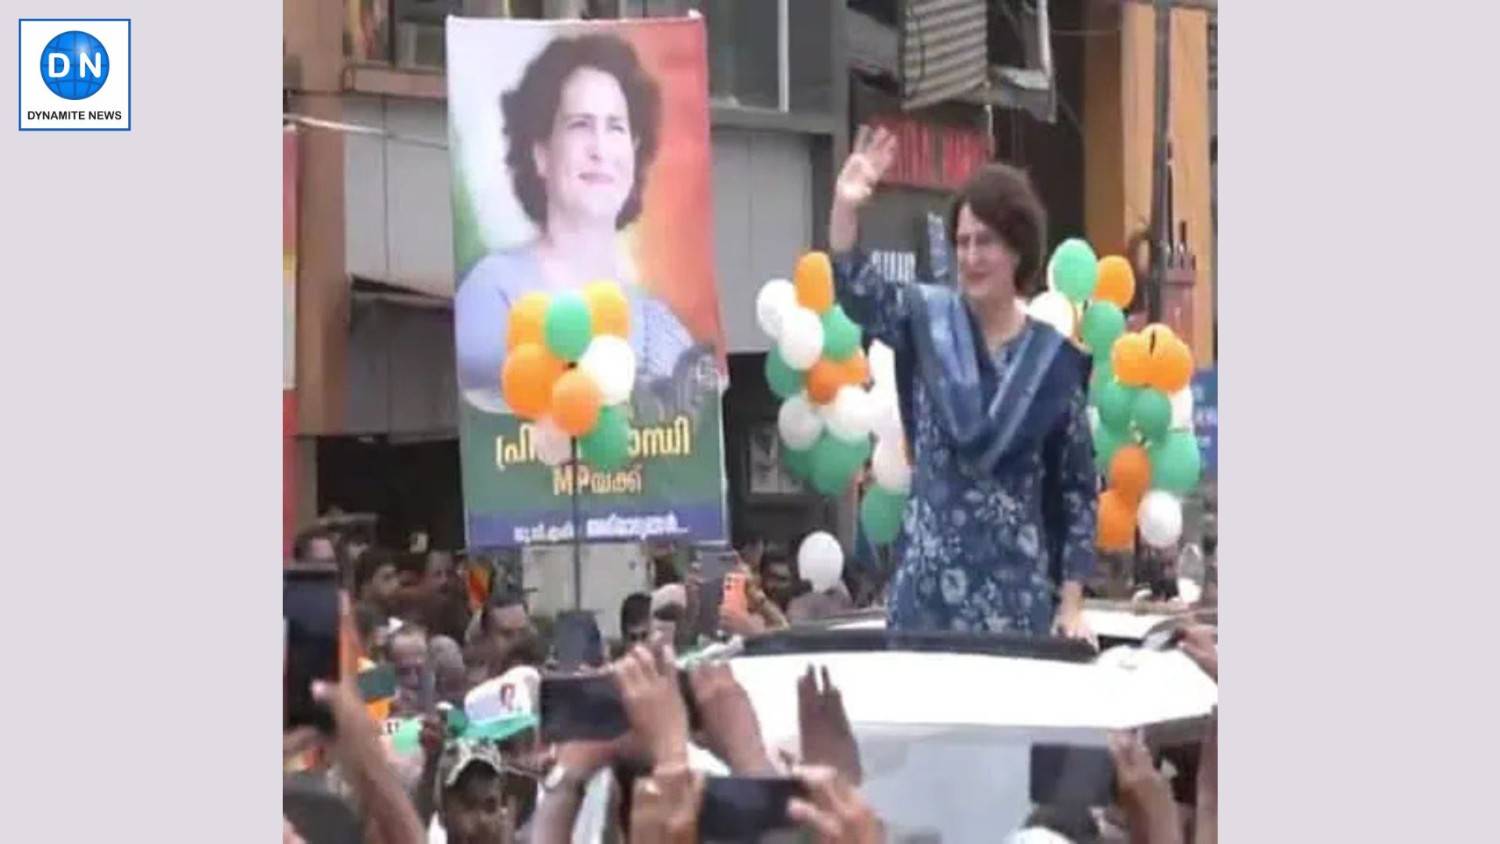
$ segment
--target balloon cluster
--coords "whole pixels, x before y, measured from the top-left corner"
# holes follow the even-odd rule
[[[879,546],[893,542],[899,533],[911,486],[912,468],[909,462],[895,384],[893,352],[881,343],[871,346],[872,367],[874,383],[871,393],[875,400],[877,411],[873,432],[875,440],[871,462],[871,476],[873,483],[865,492],[860,505],[860,522],[868,539]]]
[[[871,391],[871,365],[862,348],[862,330],[835,301],[831,263],[825,252],[809,252],[799,259],[791,281],[780,279],[767,282],[757,295],[756,310],[759,326],[774,341],[765,363],[766,382],[782,402],[777,416],[784,465],[792,475],[826,496],[841,494],[873,456],[875,483],[861,503],[861,517],[873,542],[885,544],[895,537],[911,479],[902,443],[901,423],[893,385],[878,385]]]
[[[1027,305],[1030,314],[1053,325],[1087,349],[1095,358],[1089,393],[1096,462],[1107,483],[1098,501],[1098,547],[1111,552],[1131,549],[1137,527],[1147,545],[1165,548],[1177,543],[1183,527],[1182,497],[1197,487],[1201,474],[1201,456],[1192,424],[1193,411],[1191,386],[1194,364],[1191,349],[1165,324],[1153,324],[1138,332],[1127,332],[1125,313],[1135,294],[1135,277],[1129,261],[1119,255],[1097,259],[1086,242],[1074,238],[1059,245],[1048,265],[1048,289]]]
[[[572,457],[572,440],[577,439],[579,459],[602,472],[620,469],[629,461],[630,422],[626,404],[634,386],[637,362],[629,340],[631,307],[618,284],[600,280],[576,292],[524,294],[510,309],[506,340],[508,352],[501,374],[502,394],[508,406],[518,416],[533,423],[533,445],[539,460],[550,466],[560,466]]]

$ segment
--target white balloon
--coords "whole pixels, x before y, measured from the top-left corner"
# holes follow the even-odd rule
[[[1171,430],[1193,430],[1193,413],[1194,407],[1192,389],[1189,385],[1170,396],[1170,401],[1172,413]]]
[[[888,491],[902,494],[909,492],[912,476],[912,469],[906,460],[901,439],[883,437],[876,442],[872,458],[872,471],[876,485]]]
[[[1188,604],[1194,604],[1198,602],[1201,597],[1202,590],[1200,586],[1194,581],[1188,578],[1178,578],[1178,597],[1184,602]]]
[[[780,337],[784,315],[787,311],[796,306],[796,294],[794,285],[786,279],[774,279],[763,285],[757,296],[756,305],[757,320],[762,330],[774,340]]]
[[[1086,411],[1086,415],[1089,422],[1091,435],[1096,434],[1101,423],[1099,414],[1096,407],[1090,405]]]
[[[1062,294],[1053,290],[1048,290],[1038,295],[1029,302],[1026,312],[1033,318],[1050,325],[1066,336],[1071,337],[1074,331],[1075,313],[1072,303]]]
[[[806,536],[798,551],[798,563],[800,576],[811,583],[815,590],[821,592],[833,587],[840,580],[844,559],[843,552],[837,540],[827,532],[819,531]]]
[[[613,335],[599,335],[592,339],[578,363],[578,367],[592,378],[600,390],[605,405],[614,405],[624,402],[629,398],[634,386],[636,374],[636,361],[633,349],[627,340]]]
[[[799,451],[811,448],[822,434],[824,423],[818,412],[807,400],[804,394],[797,394],[785,400],[778,411],[778,430],[783,441],[788,447]]]
[[[843,440],[853,442],[868,436],[872,427],[874,405],[868,392],[858,387],[846,385],[839,388],[833,401],[828,404],[823,412],[824,420],[830,432],[835,436]]]
[[[532,441],[536,456],[546,465],[555,467],[567,462],[571,457],[571,440],[568,434],[561,429],[547,416],[532,425]]]
[[[878,390],[872,392],[872,400],[874,404],[871,427],[878,438],[899,440],[904,436],[904,432],[898,399],[894,390]]]
[[[1154,490],[1145,495],[1138,509],[1138,525],[1142,538],[1147,544],[1157,548],[1169,548],[1175,544],[1181,536],[1183,525],[1182,502],[1175,496],[1163,490]]]
[[[824,336],[822,324],[817,314],[807,308],[793,305],[783,313],[778,348],[783,359],[791,368],[801,371],[811,368],[822,355]]]
[[[894,352],[889,346],[878,340],[873,340],[866,354],[872,381],[876,390],[880,391],[888,389],[894,394],[895,386],[895,371]]]

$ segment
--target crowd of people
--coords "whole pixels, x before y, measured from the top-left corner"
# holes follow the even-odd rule
[[[794,778],[801,789],[786,807],[787,841],[868,842],[888,840],[886,826],[863,795],[860,751],[835,678],[812,667],[786,695],[797,699],[800,753],[767,747],[748,694],[723,659],[694,660],[680,685],[677,656],[708,642],[702,634],[755,636],[856,609],[854,593],[872,591],[851,571],[845,584],[818,593],[800,580],[788,550],[754,541],[737,550],[735,571],[743,577],[745,602],[722,601],[715,630],[698,630],[705,585],[691,558],[658,549],[653,561],[655,590],[628,595],[619,608],[619,638],[606,641],[592,623],[592,634],[565,648],[559,623],[531,616],[524,593],[504,571],[490,568],[482,597],[472,587],[478,562],[427,549],[395,554],[351,536],[316,529],[298,538],[291,565],[336,564],[348,599],[346,625],[357,646],[356,668],[339,683],[318,684],[313,694],[330,709],[336,727],[329,736],[301,728],[286,734],[286,841],[361,840],[393,844],[442,841],[464,844],[503,842],[698,841],[705,786],[717,776]],[[1015,841],[1214,841],[1216,821],[1216,730],[1211,730],[1190,767],[1193,781],[1186,786],[1136,732],[1111,736],[1116,800],[1108,807],[1040,805],[1021,829],[996,832]],[[622,699],[630,729],[615,739],[544,741],[540,723],[543,677],[565,673],[607,675]],[[1177,647],[1217,679],[1214,628],[1184,620]],[[309,812],[293,795],[312,793],[342,808],[347,838],[329,837],[329,812]],[[396,676],[394,692],[380,700],[361,690],[358,677],[383,666]]]

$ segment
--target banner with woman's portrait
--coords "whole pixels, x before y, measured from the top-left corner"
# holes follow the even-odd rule
[[[705,30],[699,19],[591,22],[448,19],[447,70],[457,280],[454,305],[464,503],[468,544],[472,549],[573,539],[572,490],[579,485],[585,539],[592,541],[669,536],[716,539],[726,536],[720,392],[727,371],[713,270],[711,172]],[[510,413],[500,389],[510,307],[525,293],[573,291],[599,280],[618,282],[630,302],[630,343],[636,353],[636,381],[629,400],[631,462],[622,470],[607,473],[545,465],[537,456],[531,424]]]

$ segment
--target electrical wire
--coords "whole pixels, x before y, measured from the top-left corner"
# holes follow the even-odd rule
[[[394,133],[386,129],[334,121],[292,113],[283,113],[283,122],[309,128],[384,139],[391,142],[435,149],[448,150],[448,142]]]

